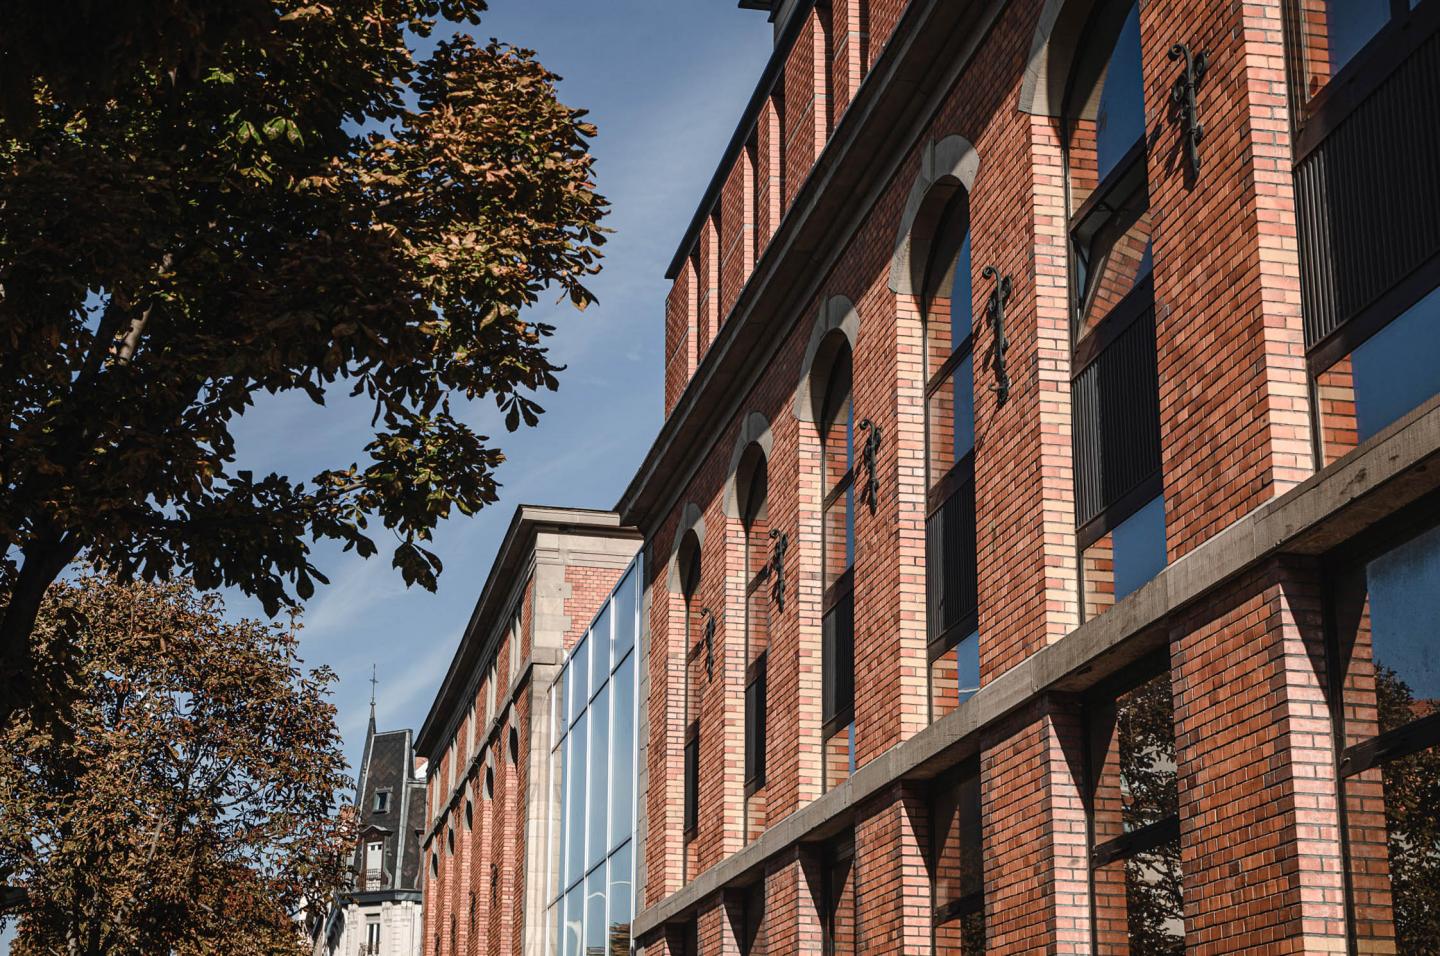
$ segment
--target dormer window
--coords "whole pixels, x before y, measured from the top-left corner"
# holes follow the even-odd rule
[[[391,792],[389,789],[382,789],[375,793],[373,809],[375,813],[385,813],[389,811]]]

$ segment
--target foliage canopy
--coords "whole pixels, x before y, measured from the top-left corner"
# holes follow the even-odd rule
[[[36,696],[29,637],[44,590],[82,551],[126,579],[188,575],[201,590],[232,585],[259,597],[269,612],[310,595],[324,574],[311,562],[310,541],[331,538],[369,557],[376,523],[394,537],[392,560],[407,582],[434,588],[441,564],[424,546],[439,519],[493,502],[499,449],[467,424],[451,399],[494,398],[511,429],[537,421],[536,391],[558,386],[544,340],[553,330],[524,311],[550,289],[582,308],[592,300],[584,282],[597,268],[605,203],[593,190],[588,122],[556,99],[555,80],[529,51],[465,36],[425,39],[446,23],[478,23],[482,0],[367,0],[331,5],[289,0],[79,2],[69,13],[22,0],[0,37],[0,392],[0,584],[10,596],[0,616],[0,723]],[[301,392],[320,404],[343,389],[373,412],[374,439],[316,475],[254,474],[236,467],[232,424],[264,394]]]
[[[91,572],[52,587],[35,627],[37,658],[43,662],[75,649],[85,661],[76,676],[76,707],[62,730],[35,725],[22,716],[0,735],[0,876],[26,890],[15,953],[297,953],[300,934],[296,918],[306,900],[325,900],[342,881],[353,825],[336,811],[341,788],[347,784],[326,669],[305,673],[296,656],[296,638],[280,626],[226,621],[218,597],[198,594],[187,582],[123,584]]]

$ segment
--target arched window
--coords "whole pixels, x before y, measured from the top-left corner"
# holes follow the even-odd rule
[[[976,513],[974,473],[975,421],[971,242],[967,193],[959,188],[945,205],[932,243],[933,253],[925,274],[924,335],[926,360],[927,486],[927,616],[932,720],[944,715],[979,687],[978,593],[976,559]]]
[[[768,633],[772,586],[767,550],[768,526],[768,463],[760,444],[751,443],[742,454],[736,476],[736,487],[742,531],[743,564],[746,578],[744,641],[746,673],[744,732],[745,835],[752,840],[764,828],[764,797],[758,793],[765,785],[766,756]]]
[[[1097,615],[1154,576],[1166,563],[1155,336],[1151,210],[1149,206],[1141,31],[1137,0],[1099,0],[1085,12],[1064,96],[1063,134],[1066,161],[1073,302],[1072,337],[1072,399],[1078,543],[1081,551],[1081,608],[1086,618]]]
[[[822,396],[817,416],[821,443],[822,513],[822,568],[824,588],[822,627],[822,736],[824,743],[824,780],[827,788],[837,785],[854,770],[854,591],[853,566],[855,549],[854,422],[852,387],[852,357],[850,343],[841,333],[833,332],[821,345],[815,365],[824,387],[812,388],[812,393]]]
[[[685,662],[684,713],[685,724],[683,830],[687,844],[697,833],[699,814],[699,695],[700,683],[692,673],[692,668],[699,655],[699,641],[702,625],[700,620],[699,589],[701,578],[701,560],[699,538],[692,528],[685,533],[678,552],[678,568],[684,607],[684,658]],[[688,846],[685,856],[688,862]]]

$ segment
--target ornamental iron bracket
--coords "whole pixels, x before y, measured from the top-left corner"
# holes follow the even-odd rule
[[[1005,329],[1005,308],[1012,293],[1013,285],[1011,275],[1001,275],[994,265],[986,265],[982,271],[982,278],[996,280],[996,284],[990,295],[986,309],[987,319],[994,335],[988,363],[993,370],[997,382],[991,389],[997,394],[997,406],[1003,406],[1009,398],[1011,383],[1007,370],[1006,360],[1009,344]]]
[[[882,439],[882,429],[866,417],[857,424],[860,429],[868,432],[862,451],[862,463],[866,472],[866,482],[861,491],[861,500],[868,504],[871,513],[875,515],[878,505],[879,480],[877,476],[877,458]]]
[[[770,566],[773,577],[772,590],[772,596],[778,613],[784,613],[784,560],[788,547],[788,537],[780,528],[770,529],[769,535],[774,543],[770,559]]]
[[[1198,118],[1197,91],[1208,69],[1208,50],[1193,54],[1188,44],[1178,43],[1169,48],[1168,57],[1171,61],[1183,61],[1183,72],[1174,82],[1171,93],[1174,114],[1181,128],[1182,144],[1192,180],[1197,177],[1201,164],[1199,145],[1204,136],[1204,129]]]
[[[703,607],[700,612],[702,618],[705,622],[703,634],[703,640],[705,652],[705,663],[707,679],[713,679],[713,643],[715,628],[715,619],[709,607]]]

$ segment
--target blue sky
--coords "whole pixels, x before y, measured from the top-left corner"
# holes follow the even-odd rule
[[[733,0],[495,0],[475,34],[534,48],[545,65],[562,76],[561,100],[588,110],[600,133],[594,142],[598,187],[612,204],[603,270],[591,285],[600,303],[582,314],[566,305],[543,306],[538,317],[557,326],[552,353],[566,366],[559,392],[538,396],[547,411],[537,428],[507,434],[489,402],[475,406],[476,420],[509,456],[499,473],[501,501],[471,518],[454,518],[439,529],[434,546],[445,564],[438,594],[406,588],[389,562],[386,541],[377,537],[382,556],[366,561],[320,546],[316,562],[330,578],[306,607],[301,649],[308,665],[329,664],[338,674],[339,719],[352,765],[358,761],[367,716],[372,662],[379,672],[377,715],[381,728],[420,727],[517,503],[612,507],[660,427],[664,296],[668,287],[663,274],[768,57],[772,33],[763,13],[737,9]],[[323,410],[300,398],[263,402],[237,427],[238,454],[245,466],[300,476],[355,460],[368,437],[369,409],[347,406],[342,397]],[[227,602],[232,613],[261,614],[257,604],[236,593]]]

